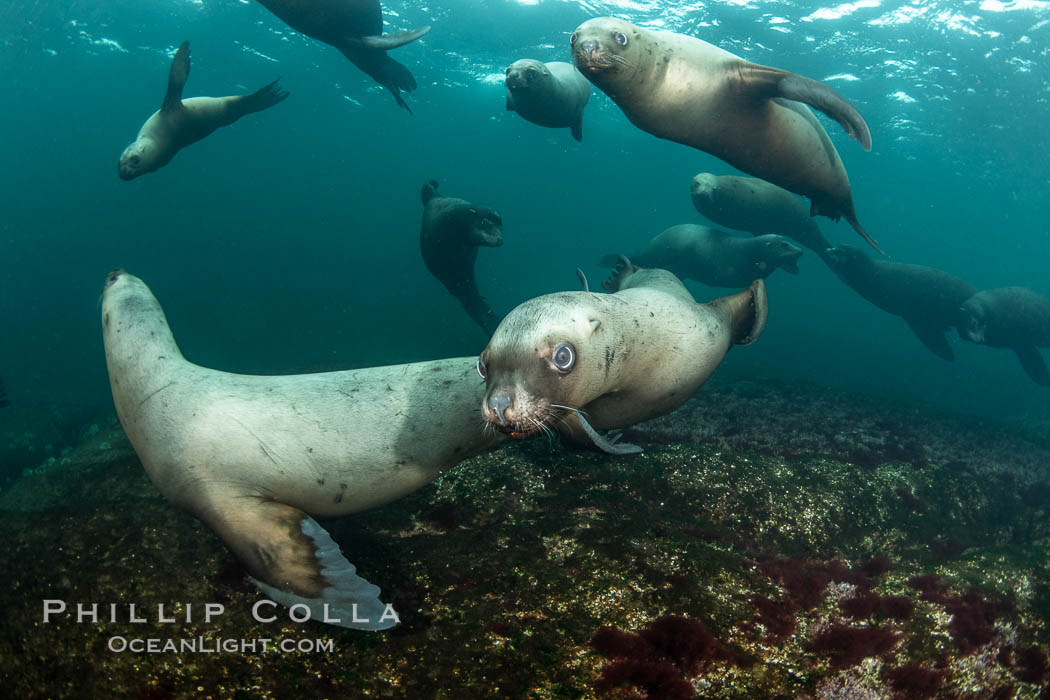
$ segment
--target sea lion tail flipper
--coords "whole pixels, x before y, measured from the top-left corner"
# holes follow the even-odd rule
[[[578,410],[576,416],[582,429],[597,448],[609,454],[618,455],[635,454],[643,452],[642,448],[636,445],[618,442],[621,436],[619,433],[608,439],[604,437],[594,429]]]
[[[374,35],[355,38],[353,43],[358,43],[364,47],[386,51],[397,48],[412,42],[418,39],[429,32],[432,27],[426,26],[403,32],[392,34]]]
[[[915,335],[929,350],[942,359],[948,361],[954,361],[954,353],[949,343],[944,329],[930,326],[914,320],[905,318],[905,320]]]
[[[182,97],[183,89],[188,79],[190,68],[190,56],[189,41],[185,40],[180,46],[174,55],[170,69],[167,90],[162,106],[162,111],[168,111],[182,108]]]
[[[255,92],[241,97],[237,104],[241,110],[241,116],[270,108],[286,99],[290,93],[277,85],[281,78],[278,78]]]
[[[239,494],[228,501],[217,502],[202,518],[216,531],[247,571],[255,583],[271,600],[287,606],[302,604],[310,610],[312,619],[324,621],[326,612],[329,623],[348,628],[376,631],[393,627],[399,621],[392,609],[379,600],[380,589],[357,574],[355,568],[343,555],[328,533],[312,518],[297,508],[263,498],[254,499]]]
[[[582,142],[583,137],[582,134],[582,116],[570,126],[572,137],[579,142]]]
[[[6,395],[6,391],[2,377],[0,377],[0,407],[5,407],[10,405]]]
[[[602,282],[602,286],[608,293],[614,293],[622,289],[624,284],[628,277],[640,269],[633,265],[629,258],[621,254],[613,256],[606,256],[601,260],[604,265],[609,258],[614,258],[613,262],[614,268],[609,278]]]
[[[425,206],[430,200],[436,196],[440,196],[437,191],[439,184],[437,180],[432,179],[423,184],[421,191],[421,196],[422,202]]]
[[[707,304],[724,313],[730,323],[732,344],[746,345],[755,341],[763,332],[768,316],[768,306],[766,288],[763,279],[755,279],[749,288],[736,294],[716,299]]]
[[[1040,352],[1036,346],[1021,346],[1013,348],[1024,370],[1034,382],[1042,386],[1050,386],[1050,373]]]

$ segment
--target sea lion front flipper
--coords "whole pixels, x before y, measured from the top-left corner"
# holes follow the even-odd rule
[[[904,318],[913,332],[922,343],[932,352],[939,357],[947,361],[954,361],[954,353],[949,343],[943,328],[931,327],[911,319]]]
[[[599,434],[589,423],[578,410],[576,416],[581,427],[597,448],[609,454],[618,455],[635,454],[643,452],[642,448],[636,445],[625,443],[619,443],[620,434],[615,435],[612,439],[607,439]]]
[[[412,42],[418,39],[430,31],[431,27],[429,25],[400,33],[366,36],[352,39],[350,43],[357,43],[367,48],[383,50],[385,51],[397,48]]]
[[[1036,346],[1021,346],[1013,348],[1024,370],[1035,383],[1044,386],[1050,386],[1050,373],[1047,368],[1044,360],[1039,350]]]
[[[746,62],[740,72],[745,92],[752,93],[757,97],[768,98],[778,97],[803,103],[823,113],[840,124],[849,136],[857,140],[866,151],[870,151],[872,146],[870,131],[863,117],[853,105],[830,86],[794,73],[766,66]]]
[[[570,128],[573,138],[579,142],[582,142],[582,115],[581,118],[572,124]]]
[[[395,613],[379,600],[380,589],[355,573],[356,569],[341,553],[338,546],[316,521],[299,509],[268,499],[240,495],[230,500],[223,499],[201,516],[217,532],[248,572],[258,587],[272,600],[287,606],[302,604],[310,609],[312,619],[325,620],[326,605],[328,622],[342,627],[375,631],[389,628],[399,623]]]
[[[755,341],[762,333],[768,317],[768,304],[765,284],[762,279],[755,279],[749,288],[736,294],[719,298],[707,303],[707,305],[725,314],[729,321],[731,329],[731,341],[737,345],[746,345]]]
[[[188,79],[190,68],[190,56],[189,41],[185,40],[174,55],[170,69],[167,90],[162,106],[161,111],[170,111],[180,109],[182,105],[182,95],[184,87]]]

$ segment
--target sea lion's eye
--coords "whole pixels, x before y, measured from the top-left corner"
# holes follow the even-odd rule
[[[569,43],[570,41],[570,46],[572,46],[576,43],[577,39],[577,33],[575,32],[570,36]]]
[[[482,357],[479,356],[476,364],[476,368],[478,373],[483,380],[487,380],[487,369]]]
[[[623,47],[627,47],[628,40],[625,34],[621,33],[617,33],[615,38],[618,43]]]
[[[140,157],[137,155],[135,155],[130,158],[131,163],[134,165],[138,165],[140,161]]]
[[[552,361],[556,368],[563,372],[567,372],[572,369],[575,361],[575,352],[572,346],[568,344],[562,344],[557,347],[552,357]]]

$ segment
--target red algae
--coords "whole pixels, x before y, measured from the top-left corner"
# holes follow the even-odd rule
[[[830,667],[837,670],[859,664],[864,658],[889,655],[896,645],[901,635],[894,629],[881,627],[854,627],[840,623],[836,623],[819,632],[809,643],[810,650],[828,658]]]

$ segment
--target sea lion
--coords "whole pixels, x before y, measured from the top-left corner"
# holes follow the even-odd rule
[[[572,64],[557,61],[545,63],[531,59],[520,59],[506,68],[506,110],[515,111],[528,121],[541,126],[554,128],[569,127],[574,140],[582,141],[582,114],[590,95],[590,84]]]
[[[862,251],[847,245],[827,249],[824,260],[836,276],[870,303],[886,312],[903,318],[921,342],[932,352],[944,360],[954,361],[954,354],[945,334],[948,329],[957,324],[960,305],[977,291],[972,285],[940,270],[924,266],[874,259]]]
[[[130,180],[163,167],[183,148],[204,138],[220,127],[230,125],[245,115],[267,109],[286,99],[290,93],[278,87],[276,80],[252,94],[222,97],[197,97],[182,99],[183,89],[188,78],[190,67],[189,41],[184,41],[176,52],[171,64],[167,90],[161,109],[151,115],[141,128],[135,140],[124,151],[120,158],[118,170],[121,179]]]
[[[1015,352],[1024,370],[1034,382],[1043,386],[1050,386],[1050,375],[1038,347],[1050,347],[1050,298],[1028,288],[1016,286],[979,291],[975,293],[961,305],[958,329],[960,336],[971,342],[996,347],[1010,348]]]
[[[622,256],[611,278],[603,286],[611,293],[563,292],[538,297],[516,307],[501,323],[478,359],[478,370],[488,384],[481,411],[489,426],[518,439],[556,431],[567,441],[592,445],[615,455],[641,451],[639,447],[607,441],[596,430],[620,428],[669,412],[687,400],[710,377],[732,344],[750,344],[761,334],[768,313],[764,282],[757,280],[745,291],[704,304],[697,303],[678,278],[666,270],[639,269]]]
[[[305,604],[314,618],[347,627],[372,630],[388,628],[397,622],[379,599],[379,589],[358,575],[326,532],[310,515],[339,516],[383,504],[421,487],[458,462],[498,444],[504,436],[481,428],[478,405],[485,389],[475,373],[475,357],[326,373],[278,376],[250,376],[212,370],[187,362],[179,351],[158,301],[141,280],[121,270],[108,276],[102,298],[101,316],[108,374],[118,417],[151,480],[168,500],[192,513],[217,533],[268,598],[286,605]]]
[[[437,192],[438,182],[430,179],[421,189],[421,198],[424,206],[420,235],[420,245],[423,259],[428,269],[462,305],[470,317],[490,336],[500,321],[478,290],[474,270],[479,246],[496,247],[502,245],[502,221],[498,213],[489,208],[475,205],[463,199],[444,197]]]
[[[787,236],[821,255],[830,245],[798,196],[782,188],[757,178],[726,175],[718,176],[711,173],[698,173],[691,182],[691,196],[694,206],[699,213],[717,225],[758,235],[775,234]]]
[[[390,58],[386,52],[417,40],[431,30],[428,26],[394,34],[382,34],[383,22],[381,5],[377,0],[258,0],[263,6],[295,30],[307,36],[332,46],[342,52],[347,59],[381,85],[389,90],[397,103],[411,114],[411,110],[401,96],[400,91],[414,91],[417,86],[416,80],[405,66]]]
[[[646,267],[663,268],[684,279],[692,279],[710,286],[736,288],[746,287],[755,279],[767,277],[779,268],[791,274],[799,274],[797,261],[803,251],[782,236],[772,234],[752,237],[734,235],[706,226],[691,224],[683,224],[667,228],[651,240],[644,249],[628,256],[631,261]],[[616,265],[618,255],[607,255],[600,260],[603,265]]]
[[[811,199],[811,213],[838,219],[843,216],[872,247],[878,245],[863,229],[856,217],[848,177],[840,158],[823,127],[805,105],[810,105],[836,121],[868,151],[871,147],[870,132],[861,114],[846,100],[829,86],[783,70],[754,64],[706,42],[677,33],[647,30],[618,19],[607,17],[587,20],[569,37],[575,64],[584,76],[606,93],[635,125],[655,136],[691,146],[720,158],[741,170]]]

